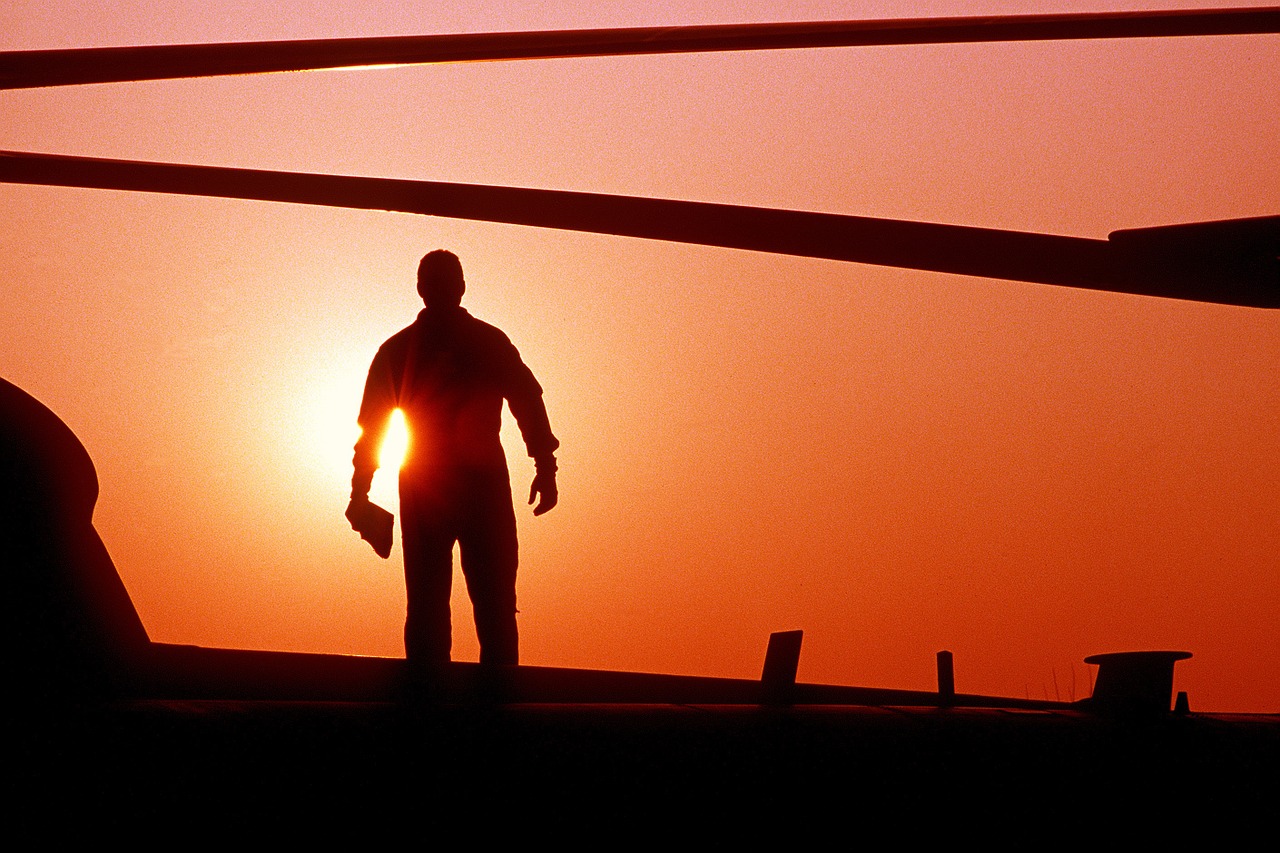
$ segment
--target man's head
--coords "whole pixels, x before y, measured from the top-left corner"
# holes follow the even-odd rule
[[[465,291],[465,284],[461,263],[456,255],[446,250],[435,250],[424,256],[419,264],[417,290],[428,308],[449,308],[458,306]]]

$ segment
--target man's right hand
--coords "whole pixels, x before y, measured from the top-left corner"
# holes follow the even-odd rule
[[[352,497],[345,514],[353,529],[360,534],[361,538],[368,541],[378,555],[384,559],[389,557],[392,545],[394,518],[390,512],[372,503],[366,495]]]
[[[352,526],[353,530],[359,531],[356,519],[358,518],[360,511],[369,501],[368,494],[362,496],[352,495],[344,515]]]

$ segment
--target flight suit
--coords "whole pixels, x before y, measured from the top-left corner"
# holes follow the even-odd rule
[[[353,497],[367,494],[392,412],[398,407],[404,412],[411,440],[399,481],[408,609],[405,630],[406,653],[412,661],[438,664],[449,660],[451,641],[450,599],[453,545],[457,541],[480,642],[482,663],[516,664],[518,660],[515,583],[518,561],[517,533],[509,477],[499,433],[504,400],[516,419],[528,451],[542,470],[554,471],[554,452],[560,446],[550,427],[540,386],[505,334],[459,307],[424,309],[413,324],[384,342],[371,364],[359,416],[362,433],[355,447]]]

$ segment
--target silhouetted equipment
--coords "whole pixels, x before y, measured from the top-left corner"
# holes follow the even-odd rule
[[[1095,664],[1099,667],[1092,696],[1087,702],[1099,713],[1155,717],[1169,712],[1172,695],[1174,665],[1176,661],[1190,658],[1193,654],[1183,651],[1144,651],[1098,654],[1085,658],[1086,663]]]
[[[0,378],[0,558],[8,600],[5,648],[7,686],[18,695],[79,701],[127,693],[134,683],[149,644],[145,629],[91,520],[99,486],[93,463],[83,445],[61,419],[24,391]]]
[[[1256,34],[1280,32],[1280,7],[1248,9],[1183,10],[877,20],[865,21],[775,23],[469,34],[28,51],[0,53],[0,88],[18,88],[386,65],[757,50],[1027,41]]]
[[[1280,307],[1280,216],[1114,232],[1113,239],[1101,240],[940,224],[674,200],[465,184],[239,169],[1,151],[0,181],[273,201],[403,212],[680,242],[1098,290],[1264,308]]]

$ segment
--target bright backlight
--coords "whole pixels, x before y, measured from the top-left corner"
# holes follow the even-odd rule
[[[382,470],[398,470],[403,463],[408,448],[409,436],[405,417],[402,411],[397,407],[394,411],[380,451],[379,462]]]

